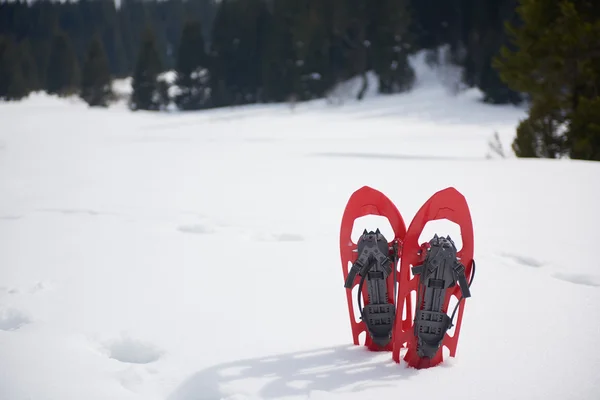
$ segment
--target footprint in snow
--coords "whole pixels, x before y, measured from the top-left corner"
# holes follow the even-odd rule
[[[240,376],[244,370],[252,368],[249,366],[238,366],[236,367],[232,367],[220,370],[218,373],[221,376],[227,377]]]
[[[0,295],[8,294],[9,295],[19,295],[28,293],[29,294],[39,294],[47,291],[51,289],[52,285],[47,282],[39,281],[34,284],[28,288],[21,288],[15,287],[11,288],[5,287],[0,287]]]
[[[10,308],[6,309],[0,310],[0,330],[7,331],[14,331],[19,329],[23,326],[30,323],[31,321],[26,315],[17,309]]]
[[[260,362],[264,363],[268,363],[277,362],[279,359],[275,357],[271,357],[273,358],[268,358],[260,360]]]
[[[41,281],[37,281],[29,290],[29,294],[39,294],[47,291],[51,289],[52,285],[46,282]]]
[[[292,233],[283,233],[275,235],[274,234],[274,239],[278,241],[285,242],[297,242],[305,240],[303,239],[305,238],[301,235]]]
[[[600,287],[600,278],[591,275],[583,274],[567,273],[557,272],[552,275],[554,278],[575,284],[596,287]]]
[[[4,295],[7,294],[11,295],[18,294],[19,292],[19,290],[15,288],[11,288],[5,287],[1,286],[3,287],[0,287],[0,295]]]
[[[309,380],[292,380],[294,381],[289,381],[285,384],[290,387],[294,389],[304,389],[310,386],[313,382]]]
[[[280,233],[278,234],[270,234],[266,235],[264,234],[260,234],[256,235],[256,239],[260,241],[265,241],[288,242],[300,242],[304,241],[304,237],[302,235],[293,233]]]
[[[46,213],[68,215],[84,215],[92,217],[107,216],[117,216],[118,214],[107,212],[94,210],[87,208],[43,208],[38,210],[38,211]]]
[[[105,349],[109,357],[124,363],[143,364],[151,363],[159,360],[163,353],[164,352],[154,345],[150,343],[143,342],[139,340],[127,337],[121,337],[110,342],[105,345]]]
[[[0,216],[0,221],[14,221],[22,219],[23,217],[22,215],[18,215],[14,214],[16,215],[4,215]]]
[[[580,285],[596,287],[600,287],[600,278],[592,275],[575,273],[555,272],[551,276],[557,279],[571,283]],[[500,255],[500,256],[524,266],[535,268],[539,268],[545,266],[542,262],[533,258],[516,254],[504,253]]]
[[[270,143],[275,142],[277,141],[273,138],[265,137],[255,137],[251,138],[249,138],[243,139],[247,142],[254,143]]]
[[[545,264],[540,261],[530,257],[516,254],[507,253],[503,253],[500,255],[504,258],[505,258],[509,259],[521,265],[529,267],[538,268],[542,267]]]
[[[126,389],[132,392],[136,392],[137,389],[144,381],[143,377],[141,376],[139,372],[133,369],[127,369],[123,371],[119,371],[116,375],[116,377],[120,384]]]
[[[212,228],[208,226],[199,224],[194,224],[192,225],[182,225],[177,228],[180,232],[191,234],[211,234],[215,232],[216,231]]]

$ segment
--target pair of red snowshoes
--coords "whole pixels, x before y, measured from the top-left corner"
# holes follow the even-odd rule
[[[340,236],[340,251],[354,345],[359,345],[359,334],[366,332],[364,344],[370,351],[392,351],[392,358],[399,364],[401,350],[405,349],[404,359],[408,366],[419,369],[436,366],[444,360],[443,347],[447,348],[451,357],[455,356],[465,304],[464,299],[470,297],[470,289],[475,270],[473,255],[474,246],[472,220],[466,199],[457,190],[451,187],[437,192],[420,208],[407,230],[401,214],[389,198],[375,189],[365,186],[353,193],[348,202],[343,215]],[[429,242],[419,243],[419,238],[427,222],[444,219],[459,224],[461,231],[462,247],[459,251],[450,236],[442,237],[435,235]],[[365,230],[355,244],[351,239],[355,220],[366,215],[386,216],[394,232],[394,238],[385,238],[378,228],[373,232]],[[356,300],[360,316],[355,315],[353,300]],[[353,299],[352,290],[358,285],[357,298]],[[452,298],[456,303],[449,314],[449,306]]]

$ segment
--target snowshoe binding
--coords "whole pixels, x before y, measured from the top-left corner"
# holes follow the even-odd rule
[[[378,229],[374,232],[365,230],[358,241],[357,248],[358,257],[350,269],[344,285],[346,289],[352,289],[354,281],[357,275],[361,277],[358,289],[357,301],[361,316],[361,320],[365,322],[367,331],[372,340],[377,346],[384,347],[390,343],[395,319],[395,304],[388,302],[387,279],[394,274],[397,263],[397,252],[396,247],[388,248],[388,242]],[[361,308],[361,298],[365,281],[367,284],[368,304]]]
[[[413,267],[412,271],[415,276],[419,276],[419,286],[414,324],[414,333],[417,340],[416,347],[417,355],[421,358],[433,359],[438,351],[446,333],[452,326],[452,321],[457,308],[455,307],[452,316],[448,316],[444,310],[444,305],[447,289],[454,287],[458,283],[462,295],[461,300],[470,297],[470,285],[465,278],[465,268],[457,258],[456,246],[449,236],[445,238],[435,235],[431,241],[422,246],[421,255],[425,257],[423,264]]]

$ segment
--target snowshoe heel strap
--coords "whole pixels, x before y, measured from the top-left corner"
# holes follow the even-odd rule
[[[368,328],[369,333],[374,343],[380,346],[384,347],[390,342],[395,316],[395,304],[369,304],[365,306],[363,313],[364,321]]]
[[[441,345],[443,339],[446,332],[450,326],[451,321],[449,316],[442,312],[418,310],[416,314],[415,319],[415,329],[419,342],[417,351],[420,357],[433,358]]]
[[[463,298],[467,298],[471,297],[469,286],[465,274],[465,267],[459,262],[457,262],[454,267],[455,276],[461,290]]]

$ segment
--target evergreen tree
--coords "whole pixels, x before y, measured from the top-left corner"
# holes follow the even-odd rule
[[[20,70],[26,85],[27,90],[30,91],[41,89],[41,85],[38,67],[32,54],[32,51],[29,39],[27,37],[18,44],[18,49],[17,49],[19,57]]]
[[[80,81],[80,71],[79,66],[71,41],[70,37],[61,31],[56,31],[53,38],[52,43],[46,76],[46,88],[48,93],[60,95],[61,96],[73,94],[77,91]]]
[[[120,26],[114,22],[114,25],[110,25],[105,28],[102,37],[102,39],[109,64],[109,68],[112,76],[114,77],[123,78],[129,76],[128,56],[125,52]]]
[[[379,92],[384,93],[397,93],[410,90],[414,84],[415,74],[408,61],[408,56],[411,51],[411,41],[409,37],[410,17],[406,1],[402,0],[383,0],[371,4],[371,32],[370,36],[371,48],[374,70],[379,78]]]
[[[29,92],[26,81],[22,73],[20,55],[18,52],[18,47],[13,40],[5,36],[0,36],[0,99],[9,100],[19,100],[26,96]]]
[[[100,9],[93,18],[98,18],[97,23],[92,27],[88,31],[90,35],[94,35],[100,33],[103,45],[109,65],[109,69],[112,76],[121,78],[129,76],[128,63],[128,59],[123,43],[122,29],[118,18],[120,11],[116,8],[114,0],[94,0],[99,2]]]
[[[81,91],[80,95],[83,100],[93,107],[99,106],[105,108],[113,95],[111,86],[112,80],[109,70],[109,66],[106,54],[100,36],[95,36],[90,44],[87,56],[84,65],[82,75]]]
[[[596,96],[592,98],[582,97],[579,101],[578,107],[571,116],[568,127],[569,131],[569,136],[570,154],[571,158],[600,161],[600,96]]]
[[[517,104],[523,99],[519,93],[510,89],[500,78],[498,72],[492,66],[492,60],[500,50],[502,45],[507,45],[507,36],[503,30],[505,22],[515,23],[517,15],[515,10],[518,0],[490,0],[486,1],[468,0],[469,11],[461,10],[462,16],[469,16],[468,26],[464,21],[461,36],[461,49],[464,53],[459,56],[460,60],[459,65],[464,67],[463,81],[469,86],[478,88],[482,91],[484,96],[483,101],[487,103],[498,104],[510,103]]]
[[[600,3],[582,0],[521,0],[518,12],[524,23],[518,27],[507,25],[515,50],[504,47],[495,62],[502,79],[515,90],[527,93],[531,100],[528,129],[517,130],[516,150],[518,156],[556,157],[562,154],[581,159],[600,160],[600,141],[598,125],[600,74]],[[561,149],[547,152],[537,150],[541,148],[555,148],[558,144]],[[541,117],[545,123],[538,123]],[[532,145],[525,145],[529,140]],[[523,151],[528,148],[534,151]]]
[[[211,79],[211,94],[212,102],[214,106],[251,103],[262,100],[262,77],[263,55],[265,51],[264,33],[267,27],[267,9],[265,3],[261,0],[221,0],[212,30],[210,52],[212,60],[210,73]]]
[[[513,150],[518,157],[531,158],[558,158],[564,153],[564,149],[566,145],[566,138],[558,133],[558,129],[562,123],[562,118],[559,112],[557,105],[550,100],[547,102],[537,102],[533,104],[528,117],[520,122],[517,128],[516,137],[512,145]]]
[[[373,47],[369,36],[369,26],[373,16],[369,14],[368,4],[372,5],[366,0],[333,0],[332,5],[332,21],[333,31],[330,44],[330,70],[332,85],[344,80],[357,76],[361,77],[362,83],[361,87],[357,94],[357,99],[361,100],[366,93],[368,86],[367,71],[370,67],[368,50]]]
[[[177,57],[176,70],[177,77],[176,82],[179,92],[175,99],[175,103],[180,109],[187,110],[195,110],[203,108],[207,103],[209,96],[209,68],[208,58],[205,49],[202,26],[199,20],[191,20],[185,24],[181,35],[181,39]]]
[[[290,27],[296,55],[297,76],[295,92],[299,100],[307,100],[322,97],[337,83],[342,80],[341,76],[350,77],[347,73],[347,55],[339,41],[343,41],[346,35],[347,21],[344,16],[338,16],[338,20],[333,30],[334,13],[335,7],[331,7],[332,3],[319,0],[310,0],[300,1],[296,0],[294,6],[294,18]],[[343,68],[332,68],[332,58],[343,61]],[[338,13],[342,14],[342,10],[338,9]]]
[[[147,28],[144,33],[134,73],[132,79],[132,87],[133,91],[130,101],[130,108],[133,110],[159,110],[164,102],[162,96],[158,79],[159,75],[163,70],[162,62],[159,54],[157,50],[156,40],[153,29]]]
[[[263,87],[263,99],[267,102],[282,102],[290,99],[293,95],[297,78],[295,60],[295,51],[290,26],[293,16],[293,9],[289,6],[290,0],[268,2],[269,8],[265,24],[265,30],[263,38],[264,53],[261,68]]]

